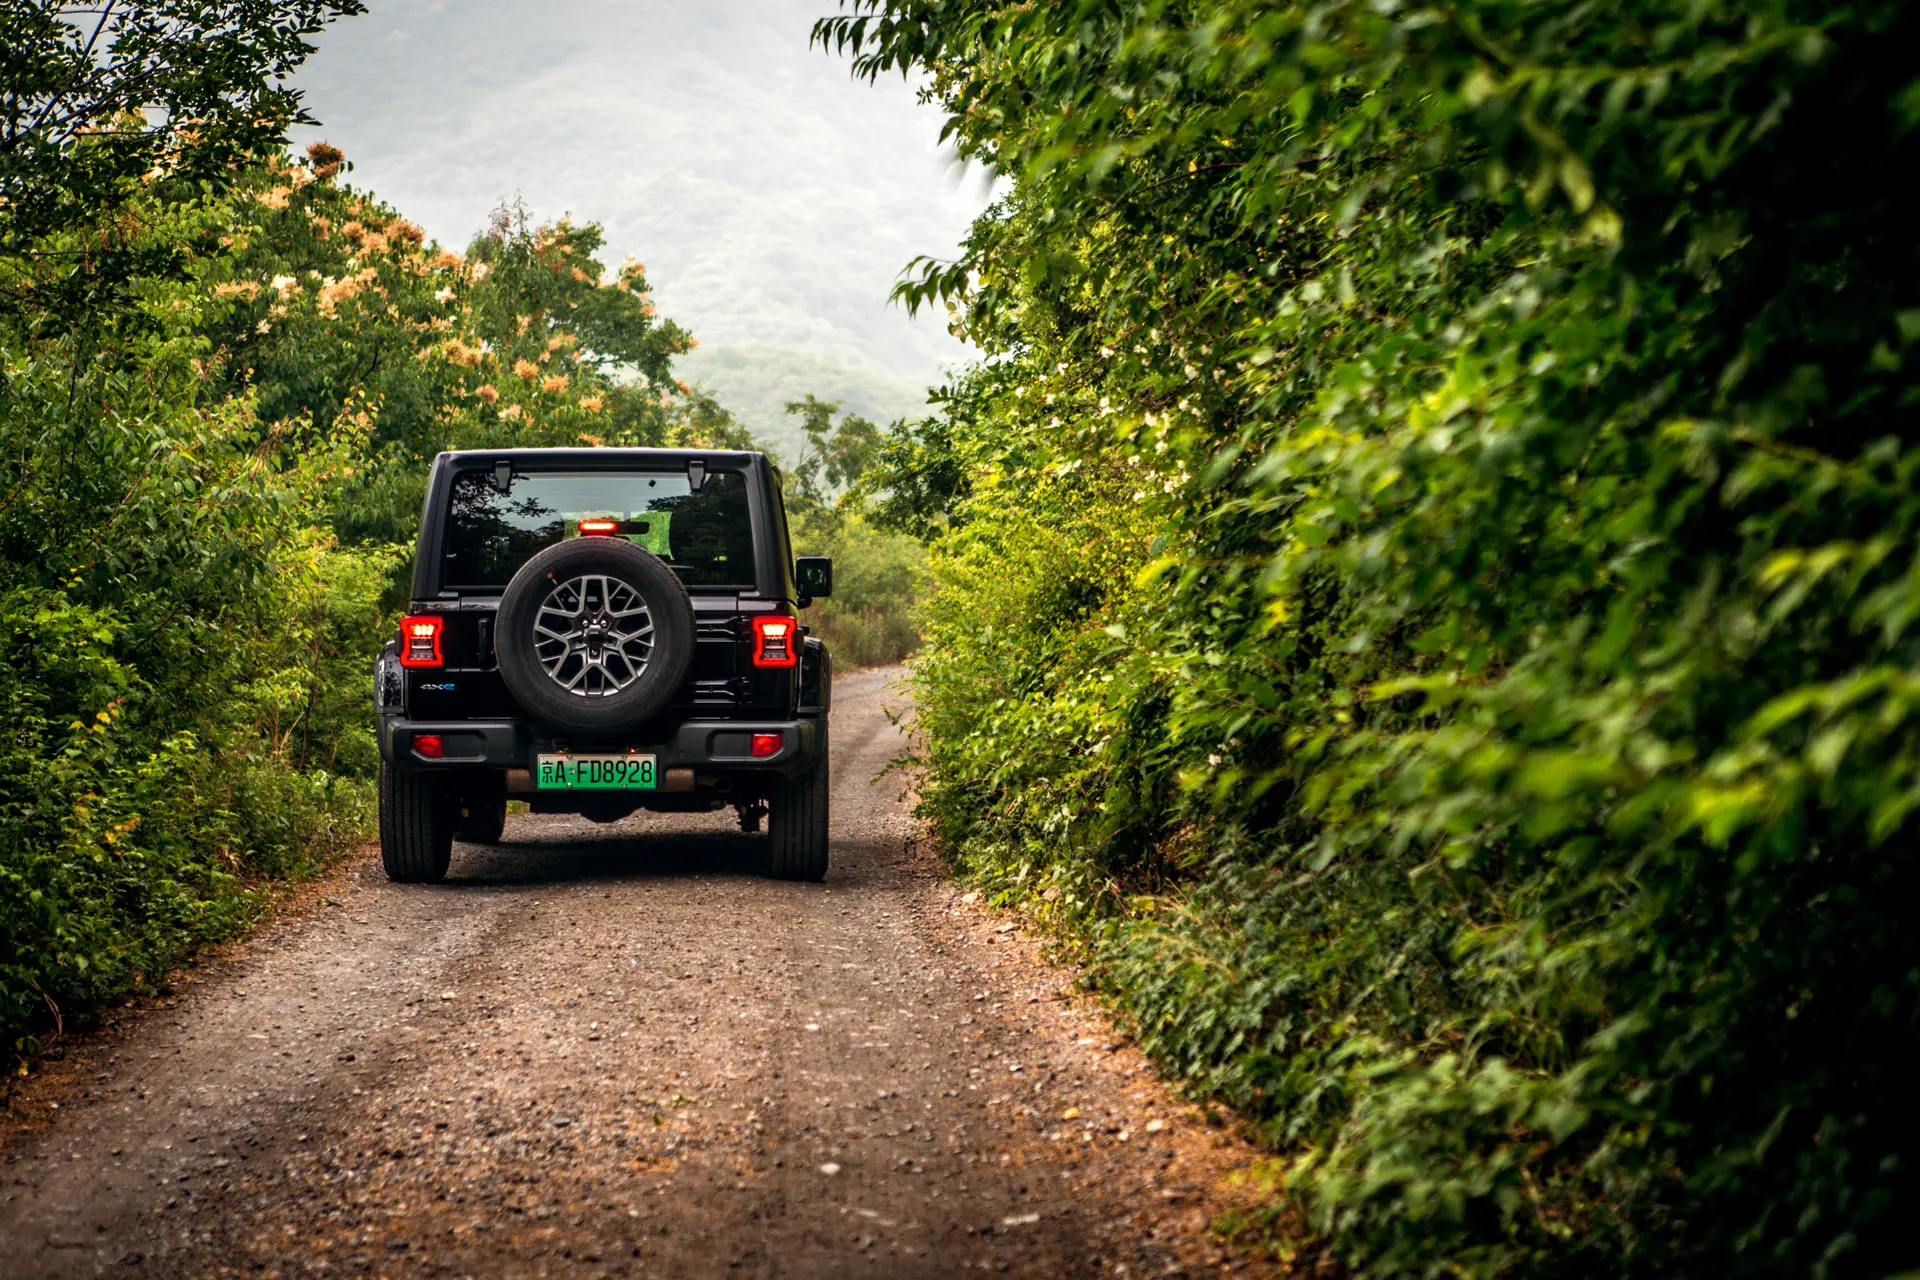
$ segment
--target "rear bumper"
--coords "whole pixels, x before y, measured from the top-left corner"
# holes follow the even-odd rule
[[[810,770],[825,743],[819,720],[687,721],[659,734],[641,733],[616,742],[593,742],[561,736],[520,721],[429,721],[382,715],[377,726],[381,756],[402,773],[444,773],[476,770],[532,770],[539,755],[563,750],[574,754],[643,752],[656,755],[659,770],[690,769],[701,775],[776,774],[794,776]],[[411,745],[420,734],[437,734],[445,745],[443,758],[423,758]],[[779,733],[780,749],[770,756],[753,757],[749,752],[753,735]]]

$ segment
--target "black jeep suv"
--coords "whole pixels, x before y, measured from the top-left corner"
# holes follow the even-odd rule
[[[643,809],[680,812],[735,808],[746,832],[768,820],[764,870],[776,877],[819,881],[827,869],[829,653],[794,614],[831,590],[832,563],[822,557],[793,560],[777,472],[764,455],[752,452],[599,448],[443,452],[431,468],[408,611],[377,664],[375,687],[380,752],[380,831],[384,867],[394,881],[438,881],[446,875],[454,836],[486,843],[500,838],[509,798],[524,800],[534,812],[570,812],[609,822]]]

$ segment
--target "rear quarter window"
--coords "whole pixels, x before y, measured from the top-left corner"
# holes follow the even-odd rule
[[[492,471],[464,470],[452,477],[443,541],[442,582],[447,589],[501,589],[536,552],[577,535],[581,520],[610,519],[619,523],[620,535],[661,557],[690,586],[752,589],[757,579],[746,475],[735,471],[713,471],[695,494],[683,472],[528,472],[515,475],[505,492],[496,487]]]

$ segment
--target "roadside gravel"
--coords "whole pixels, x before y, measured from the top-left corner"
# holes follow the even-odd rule
[[[13,1097],[0,1174],[0,1276],[943,1276],[990,1272],[1024,1276],[1264,1274],[1264,1265],[1219,1246],[1205,1226],[1245,1194],[1234,1181],[1254,1153],[1174,1100],[1028,935],[948,886],[914,836],[898,775],[876,777],[905,747],[885,708],[905,702],[887,670],[844,677],[835,690],[833,869],[825,886],[772,883],[748,875],[754,839],[732,830],[731,816],[641,816],[605,827],[570,817],[514,816],[499,847],[458,846],[446,886],[389,886],[371,856],[356,860],[316,906],[194,974],[177,997],[92,1040]]]

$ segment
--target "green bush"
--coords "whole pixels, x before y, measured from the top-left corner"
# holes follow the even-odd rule
[[[306,875],[371,835],[377,762],[369,674],[400,599],[428,461],[444,447],[732,442],[726,412],[674,382],[669,360],[692,340],[655,310],[639,263],[607,272],[594,223],[537,225],[517,206],[500,209],[462,254],[444,251],[393,209],[342,182],[344,155],[320,142],[300,162],[282,153],[300,98],[283,83],[330,19],[362,10],[357,0],[178,5],[132,0],[90,15],[87,40],[76,43],[72,6],[30,0],[0,8],[0,89],[17,124],[0,148],[0,716],[0,1056],[34,1051],[43,1035],[159,978],[202,943],[232,935],[257,915],[273,880]]]
[[[923,548],[915,538],[877,528],[852,510],[816,515],[798,509],[791,517],[791,534],[797,555],[831,555],[835,564],[834,596],[815,602],[802,618],[830,647],[840,670],[898,663],[911,653],[918,640],[917,617],[918,577],[924,558]]]
[[[918,642],[916,611],[924,553],[920,542],[897,528],[898,521],[879,523],[868,513],[872,496],[863,482],[882,439],[878,427],[852,412],[833,422],[840,405],[810,396],[787,405],[787,413],[799,417],[807,447],[783,474],[784,497],[795,555],[832,557],[836,564],[833,596],[814,603],[803,621],[827,642],[841,670],[900,663]]]
[[[868,667],[894,665],[904,660],[918,644],[918,631],[909,609],[853,609],[823,601],[819,612],[805,619],[807,626],[827,644],[841,673]]]
[[[74,367],[71,343],[24,344],[0,371],[0,464],[11,503],[0,526],[0,711],[8,727],[0,742],[0,1028],[13,1050],[33,1050],[38,1034],[156,980],[198,945],[233,934],[257,912],[259,880],[307,872],[368,835],[369,784],[319,766],[365,767],[364,655],[383,617],[377,603],[392,554],[340,552],[301,520],[303,475],[262,467],[253,426],[241,408],[194,409],[190,342],[161,330]],[[177,318],[184,295],[166,291],[161,312]]]
[[[1900,184],[1920,156],[1911,49],[1920,10],[1893,3],[1295,5],[1233,0],[986,6],[968,0],[860,0],[818,36],[858,50],[862,72],[927,72],[958,147],[1013,180],[954,264],[931,264],[901,291],[911,303],[953,300],[988,360],[951,390],[943,422],[899,432],[881,450],[881,516],[932,535],[924,648],[913,664],[926,740],[924,806],[960,868],[1070,927],[1159,1060],[1253,1118],[1284,1159],[1286,1194],[1350,1268],[1374,1275],[1884,1275],[1920,1263],[1900,1223],[1916,1195],[1914,1110],[1900,1103],[1920,1029],[1920,968],[1910,924],[1920,823],[1920,538],[1916,256]]]

